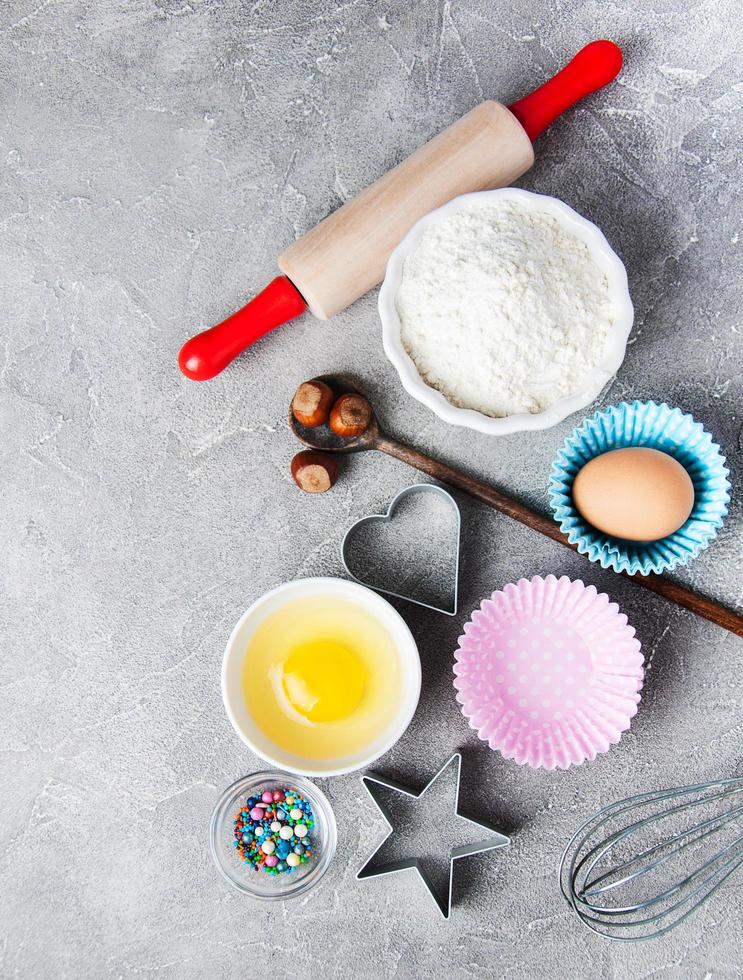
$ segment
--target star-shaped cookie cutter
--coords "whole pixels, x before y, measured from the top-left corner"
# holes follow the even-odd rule
[[[444,918],[448,919],[451,911],[454,862],[458,859],[509,846],[511,839],[497,831],[490,825],[483,821],[464,816],[459,810],[459,796],[461,780],[461,753],[457,752],[443,765],[423,789],[418,794],[396,782],[371,773],[365,773],[360,779],[390,829],[388,833],[356,875],[357,880],[382,876],[411,869],[417,871]],[[407,858],[370,868],[375,857],[394,832],[393,820],[389,809],[380,798],[377,787],[392,790],[412,799],[421,800],[436,782],[452,765],[456,765],[456,792],[454,806],[454,816],[486,831],[490,837],[481,841],[452,848],[449,855],[448,887],[446,900],[437,892],[422,863],[420,858]]]

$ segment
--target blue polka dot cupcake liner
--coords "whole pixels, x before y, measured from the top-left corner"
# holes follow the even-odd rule
[[[726,516],[730,499],[730,484],[724,457],[709,433],[689,415],[664,403],[634,401],[630,403],[625,402],[596,413],[581,424],[565,442],[552,466],[549,487],[549,500],[555,518],[563,532],[578,551],[607,569],[642,575],[667,571],[687,563],[705,549],[715,537]],[[685,467],[694,484],[695,500],[692,512],[685,524],[671,535],[652,542],[633,542],[611,537],[590,526],[576,510],[572,497],[572,486],[578,471],[591,459],[608,451],[628,447],[644,447],[657,449],[672,456]]]

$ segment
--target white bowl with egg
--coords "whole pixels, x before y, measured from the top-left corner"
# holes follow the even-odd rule
[[[513,188],[464,194],[420,219],[390,256],[378,301],[385,353],[396,369],[405,390],[448,423],[495,435],[549,428],[594,401],[621,366],[634,317],[624,265],[597,227],[558,199]],[[488,240],[478,244],[479,255],[468,254],[470,226],[490,214],[506,214],[524,224],[525,241],[513,240],[495,228]],[[499,389],[519,376],[522,388],[501,400],[508,410],[498,407]],[[493,252],[493,280],[488,279],[489,250],[494,245],[501,248],[500,258]],[[493,406],[486,404],[490,367],[493,371]],[[511,302],[511,311],[488,301],[493,297]],[[443,263],[427,270],[423,254]],[[541,255],[528,250],[529,239],[542,248]],[[412,306],[410,297],[422,296],[419,310]],[[410,337],[424,338],[419,350]],[[500,292],[490,294],[491,281]],[[459,243],[455,226],[465,237]],[[472,392],[466,387],[471,372]]]
[[[308,776],[332,776],[362,769],[391,748],[406,730],[417,708],[421,685],[421,666],[416,643],[402,616],[382,596],[359,584],[341,579],[321,577],[293,581],[272,590],[254,602],[238,620],[227,643],[222,665],[221,688],[226,714],[239,737],[256,755],[282,770]],[[367,665],[357,700],[345,703],[349,713],[317,721],[301,712],[304,706],[285,694],[291,654],[311,643],[332,648],[346,642],[344,632],[349,639],[346,648]],[[299,675],[293,667],[288,680],[301,697],[322,698],[323,688],[339,679],[340,697],[346,699],[355,679],[347,672],[348,658],[344,655],[338,667],[325,660],[325,676]]]

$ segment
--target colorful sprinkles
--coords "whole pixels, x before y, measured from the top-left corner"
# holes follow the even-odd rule
[[[246,798],[245,805],[235,814],[234,845],[240,857],[254,869],[275,875],[294,871],[311,858],[313,851],[313,834],[315,823],[312,807],[308,800],[292,787],[266,791]]]

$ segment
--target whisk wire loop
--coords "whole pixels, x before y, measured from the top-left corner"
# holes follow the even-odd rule
[[[743,819],[743,806],[734,798],[743,793],[743,776],[684,787],[646,792],[608,805],[582,824],[568,842],[560,861],[559,878],[563,896],[584,924],[596,932],[618,941],[640,941],[662,935],[682,922],[713,895],[743,863],[743,833],[713,852],[700,855],[701,864],[688,872],[683,864],[680,875],[675,874],[672,863],[687,854],[697,857],[697,849],[707,845],[727,827]],[[642,836],[664,831],[669,821],[678,820],[704,806],[716,808],[716,813],[647,845]],[[657,875],[665,869],[673,874],[655,894],[629,895],[622,904],[621,890],[654,882]],[[630,847],[635,840],[642,841],[639,851],[627,857],[618,853],[622,847]],[[603,867],[615,854],[618,862],[607,870]],[[613,829],[618,819],[626,824]],[[609,902],[612,897],[620,899],[615,904]],[[640,811],[655,808],[648,814]]]
[[[589,877],[600,857],[597,857],[592,861],[586,873],[586,878],[582,891],[583,896],[592,898],[618,888],[630,881],[646,875],[672,860],[677,852],[671,851],[646,866],[607,885],[600,884],[618,873],[662,851],[671,849],[675,844],[679,843],[678,851],[695,845],[715,833],[718,829],[743,815],[743,805],[722,816],[711,818],[694,827],[679,833],[660,843],[647,848],[632,858],[625,861],[596,878],[589,881]],[[641,827],[635,824],[632,831],[628,831],[623,838]],[[602,850],[605,855],[614,845]],[[686,808],[675,808],[673,812],[679,812]]]

